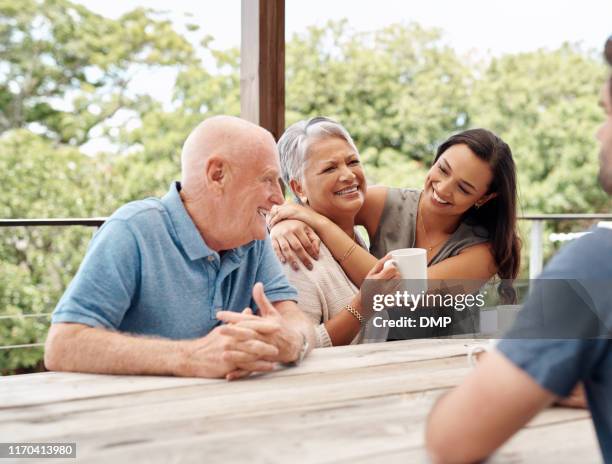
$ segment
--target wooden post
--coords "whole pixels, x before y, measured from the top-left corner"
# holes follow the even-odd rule
[[[241,15],[242,32],[241,41],[241,117],[257,124],[269,130],[277,140],[284,130],[285,92],[285,0],[242,0],[241,6],[242,10]]]

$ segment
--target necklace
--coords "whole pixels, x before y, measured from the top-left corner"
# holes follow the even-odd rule
[[[419,215],[421,218],[421,226],[423,233],[423,240],[427,240],[427,234],[428,236],[425,226],[424,214],[423,216],[421,205],[419,203]],[[437,247],[441,244],[447,240],[447,238],[443,238],[443,239],[432,245],[430,244],[426,244],[425,249],[426,247],[427,253],[431,253],[433,249]]]

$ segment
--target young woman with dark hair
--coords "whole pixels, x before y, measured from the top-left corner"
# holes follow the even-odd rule
[[[520,251],[521,243],[516,231],[517,227],[517,203],[515,166],[509,146],[493,133],[482,129],[473,129],[452,136],[442,144],[438,148],[434,161],[435,165],[441,156],[453,145],[464,144],[480,159],[487,162],[492,173],[492,178],[487,190],[487,195],[495,194],[490,201],[475,201],[475,207],[468,209],[461,219],[466,223],[482,227],[486,229],[497,270],[497,274],[502,281],[500,291],[507,301],[515,301],[515,296],[510,284],[516,277],[519,271],[520,263]]]

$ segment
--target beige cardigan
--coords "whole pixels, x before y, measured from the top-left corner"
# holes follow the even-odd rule
[[[289,281],[298,290],[298,306],[316,326],[316,347],[328,347],[333,345],[326,329],[324,323],[341,311],[345,305],[349,304],[358,291],[357,287],[351,282],[326,246],[321,242],[320,247],[319,259],[313,261],[313,269],[309,270],[298,260],[300,268],[295,272],[288,263],[283,264],[283,269]],[[360,343],[363,337],[363,329],[351,343]]]

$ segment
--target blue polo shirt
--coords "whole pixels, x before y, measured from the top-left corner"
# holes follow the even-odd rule
[[[504,339],[497,345],[498,350],[542,387],[561,397],[567,396],[579,381],[584,384],[589,406],[605,462],[612,463],[612,340],[606,337],[594,338],[589,330],[582,339],[581,330],[590,328],[590,324],[581,324],[585,321],[590,322],[594,313],[603,332],[612,333],[612,230],[598,226],[589,234],[564,247],[552,260],[538,279],[519,316],[516,328],[522,320],[537,320],[541,313],[542,302],[546,302],[560,317],[547,319],[547,324],[560,324],[562,333],[568,325],[575,324],[574,338],[555,339]],[[567,280],[567,285],[548,285],[547,279]],[[580,279],[581,286],[573,285],[573,279]],[[583,294],[586,288],[589,298]],[[552,290],[559,294],[551,295]],[[512,337],[512,329],[508,336]]]
[[[208,247],[185,209],[179,194],[180,184],[174,182],[169,191],[162,199],[152,198],[130,203],[117,210],[105,223],[94,236],[78,272],[60,300],[52,316],[52,323],[71,322],[138,334],[152,335],[175,339],[186,339],[204,336],[220,323],[215,317],[218,310],[242,311],[246,307],[255,308],[251,292],[255,282],[263,282],[266,295],[271,301],[297,300],[297,292],[288,282],[272,249],[269,239],[251,242],[239,248],[218,253]]]

